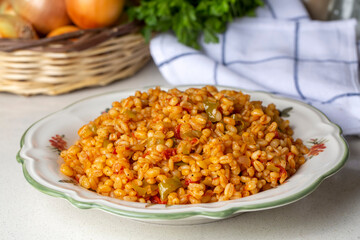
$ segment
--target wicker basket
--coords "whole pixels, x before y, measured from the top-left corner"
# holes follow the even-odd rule
[[[101,85],[105,85],[116,80],[128,77],[134,74],[147,63],[150,58],[149,49],[142,36],[138,33],[138,29],[135,23],[131,23],[108,29],[99,29],[83,30],[62,35],[50,38],[45,38],[37,40],[14,40],[0,39],[0,92],[10,92],[23,95],[45,94],[50,95],[56,95],[68,92],[73,90],[91,86]]]

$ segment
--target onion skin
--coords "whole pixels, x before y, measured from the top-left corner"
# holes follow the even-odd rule
[[[99,28],[113,25],[119,18],[123,10],[124,4],[124,0],[66,0],[66,5],[67,11],[70,17],[74,24],[83,29]]]
[[[66,25],[68,26],[63,26],[56,29],[55,29],[48,34],[47,37],[52,37],[60,35],[67,33],[78,31],[81,30],[78,27],[70,25]]]
[[[0,14],[0,38],[22,39],[37,39],[37,35],[31,24],[19,17],[5,14]]]
[[[7,14],[15,16],[16,14],[10,2],[8,1],[10,0],[0,0],[0,14]]]
[[[69,25],[71,22],[66,10],[65,0],[10,0],[16,13],[31,23],[38,32],[43,34],[47,34],[51,31],[62,26]]]

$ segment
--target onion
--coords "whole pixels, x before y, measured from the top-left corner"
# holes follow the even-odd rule
[[[8,1],[10,0],[0,0],[0,14],[7,14],[15,16],[17,14],[14,11],[12,6],[10,2]]]
[[[48,34],[47,37],[52,37],[60,35],[67,33],[78,31],[81,30],[78,27],[70,25],[66,25],[68,26],[63,26],[55,29]]]
[[[119,18],[122,12],[124,5],[125,0],[66,0],[66,5],[67,11],[72,21],[79,27],[84,29],[104,27],[110,26],[114,24]]]
[[[31,23],[37,31],[43,34],[46,34],[53,30],[62,26],[69,25],[70,21],[66,11],[65,0],[10,0],[16,13]]]
[[[19,17],[10,15],[2,14],[0,14],[0,38],[4,38],[23,39],[36,39],[37,37],[36,33],[31,24]]]

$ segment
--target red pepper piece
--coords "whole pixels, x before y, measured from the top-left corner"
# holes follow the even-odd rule
[[[276,167],[280,168],[280,172],[279,173],[281,177],[284,173],[288,173],[286,171],[286,169],[279,165],[276,165]]]
[[[199,181],[192,181],[192,180],[188,178],[186,179],[185,180],[185,185],[189,185],[191,183],[199,183]]]
[[[176,126],[174,130],[175,139],[176,138],[181,140],[182,139],[180,135],[180,130],[181,124],[180,124]]]
[[[75,181],[79,183],[79,178],[80,180],[79,175],[76,175],[74,179],[75,179]]]
[[[165,150],[164,149],[163,154],[164,158],[167,160],[172,156],[176,155],[177,153],[176,149],[174,148],[169,148]]]
[[[150,154],[148,150],[147,152],[144,153],[142,157],[144,158],[148,155]]]
[[[161,201],[161,198],[160,200],[159,196],[156,195],[152,197],[151,196],[150,200],[152,203],[159,204],[165,204],[168,202],[166,201]]]
[[[279,139],[279,132],[277,131],[275,131],[275,134],[274,139]]]
[[[287,160],[292,154],[294,157],[295,154],[291,152],[290,151],[287,155]]]
[[[191,109],[184,107],[183,108],[189,115],[191,113]]]
[[[190,142],[193,146],[194,145],[197,143],[198,143],[199,140],[197,138],[193,138]]]

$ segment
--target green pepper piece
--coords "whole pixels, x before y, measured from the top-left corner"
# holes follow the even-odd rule
[[[93,124],[89,125],[89,129],[90,129],[92,133],[97,134],[97,129],[96,125],[91,125]]]
[[[182,162],[177,162],[173,164],[176,166],[182,166],[187,164],[185,163],[181,161]]]
[[[138,195],[143,197],[145,196],[147,192],[145,188],[139,186],[133,183],[132,182],[132,186],[134,190],[138,193]]]
[[[102,146],[104,147],[102,148],[107,148],[107,147],[110,142],[109,140],[105,139],[103,142]]]
[[[238,115],[234,114],[231,116],[235,121],[235,126],[237,129],[239,134],[244,128],[245,124],[243,120]]]
[[[191,145],[188,145],[188,144],[184,146],[183,149],[182,154],[189,155],[191,151]]]
[[[146,180],[144,178],[143,183],[143,185],[142,185],[144,189],[148,186],[150,186],[151,190],[151,192],[153,192],[157,191],[158,187],[158,185],[154,184],[148,184]]]
[[[232,113],[231,118],[235,120],[235,124],[236,123],[239,121],[241,121],[241,119],[238,115],[234,114],[233,115]]]
[[[219,105],[219,103],[217,102],[214,103],[214,102],[205,101],[204,104],[205,111],[209,118],[209,119],[211,122],[215,122],[216,121],[215,114],[216,116],[216,111]]]
[[[184,133],[184,136],[192,138],[197,137],[195,138],[200,138],[202,136],[202,132],[197,130],[191,130],[189,131]]]
[[[131,110],[125,110],[124,113],[125,114],[130,118],[133,119],[136,117],[136,113]]]
[[[164,201],[170,193],[175,191],[182,186],[181,182],[180,181],[177,177],[172,177],[174,178],[168,178],[164,180],[158,184],[160,196],[161,201]]]

